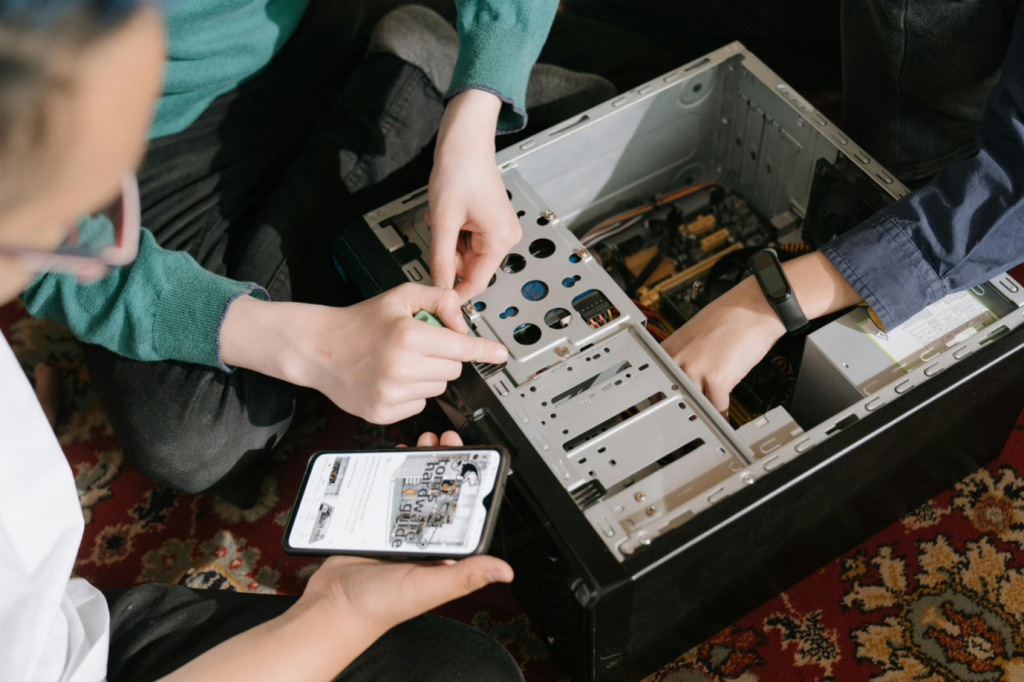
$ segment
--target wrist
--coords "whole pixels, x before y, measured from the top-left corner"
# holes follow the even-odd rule
[[[777,340],[786,334],[786,327],[763,293],[755,278],[747,277],[733,288],[729,293],[733,298],[734,304],[748,312],[750,323],[759,336]]]
[[[311,622],[320,621],[331,623],[336,630],[338,625],[352,632],[358,641],[354,643],[367,647],[401,622],[400,620],[393,621],[385,616],[390,610],[382,607],[378,612],[368,614],[364,613],[347,599],[343,589],[328,581],[327,586],[318,586],[315,590],[308,585],[296,603],[285,615],[293,612],[293,617],[306,619]]]
[[[450,151],[483,153],[490,156],[494,155],[497,124],[502,102],[496,95],[479,89],[469,89],[454,96],[447,105],[438,134],[438,142],[435,148],[435,162],[444,159]]]
[[[311,373],[309,354],[305,346],[296,339],[296,331],[301,334],[300,339],[316,338],[315,319],[310,316],[317,306],[289,303],[264,301],[250,297],[240,297],[231,304],[226,313],[220,336],[221,359],[227,365],[247,369],[297,385],[309,386]]]

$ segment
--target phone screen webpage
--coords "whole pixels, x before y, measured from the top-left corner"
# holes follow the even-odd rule
[[[499,454],[494,450],[428,452],[411,450],[407,452],[326,453],[318,456],[310,468],[309,478],[297,509],[288,542],[295,549],[337,550],[357,553],[361,551],[454,554],[468,554],[477,548],[486,520],[485,498],[494,489],[499,467]]]

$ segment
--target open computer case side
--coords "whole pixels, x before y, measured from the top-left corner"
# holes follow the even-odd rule
[[[1024,358],[1024,329],[1018,329],[977,351],[884,409],[864,418],[757,483],[701,513],[625,563],[617,562],[597,538],[552,472],[476,371],[466,370],[440,401],[469,442],[500,443],[514,453],[502,539],[495,547],[503,547],[518,575],[512,587],[540,634],[550,640],[572,679],[609,681],[638,680],[672,658],[700,642],[996,457],[1024,403],[1024,384],[1016,370]],[[347,229],[344,238],[356,256],[342,263],[347,269],[370,263],[377,286],[388,288],[407,280],[378,243],[360,235],[370,231],[362,220]],[[361,284],[365,296],[375,293]]]
[[[637,681],[996,457],[1024,402],[1021,358],[1024,336],[1018,309],[1011,324],[970,342],[926,370],[928,380],[893,388],[883,409],[855,405],[853,421],[818,426],[774,455],[754,462],[760,473],[752,486],[729,488],[729,493],[623,561],[600,538],[535,445],[490,387],[491,367],[468,367],[439,401],[469,442],[498,443],[513,453],[503,534],[494,547],[504,549],[518,574],[512,588],[540,634],[552,643],[573,680]],[[859,168],[889,200],[900,198],[906,189],[739,44],[732,44],[498,154],[500,169],[537,191],[569,229],[684,181],[717,178],[737,184],[770,214],[787,210],[807,212],[809,179],[819,157],[842,158]],[[402,267],[418,254],[385,248],[374,229],[398,213],[426,200],[416,192],[348,226],[332,250],[339,267],[367,298],[416,277],[417,271]],[[634,106],[645,114],[621,125],[618,113]],[[651,97],[674,87],[672,107]],[[697,140],[679,147],[659,142],[676,138]],[[618,154],[616,163],[606,164],[606,148]],[[595,124],[613,116],[616,123],[599,129]]]

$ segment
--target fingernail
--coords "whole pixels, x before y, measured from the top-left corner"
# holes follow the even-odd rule
[[[488,571],[487,576],[488,583],[493,583],[498,582],[498,578],[494,572],[489,572]]]
[[[507,348],[503,346],[499,346],[495,351],[494,355],[497,362],[500,363],[507,361],[509,354]]]

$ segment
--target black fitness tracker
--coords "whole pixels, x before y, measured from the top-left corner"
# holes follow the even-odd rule
[[[751,256],[748,262],[748,267],[752,272],[767,300],[790,334],[801,331],[809,324],[785,275],[774,249],[766,248],[758,251]]]

